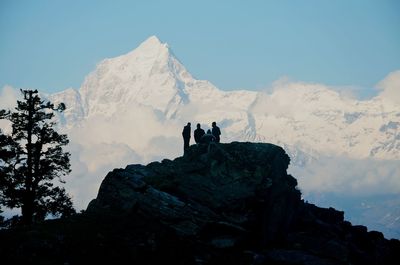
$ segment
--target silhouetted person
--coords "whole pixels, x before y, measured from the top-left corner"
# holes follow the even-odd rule
[[[191,136],[191,124],[189,121],[186,126],[184,126],[182,133],[182,134],[184,141],[184,154],[189,147],[189,144]]]
[[[199,123],[197,124],[197,128],[198,129],[194,130],[194,138],[196,143],[200,143],[201,136],[202,137],[205,133],[205,132],[201,127]]]
[[[216,122],[213,122],[212,125],[212,136],[213,134],[215,138],[215,142],[219,143],[220,141],[220,137],[221,133],[220,129],[216,124]]]
[[[214,141],[216,140],[214,136],[211,132],[211,130],[207,130],[207,133],[202,136],[200,140],[200,143],[203,143],[208,144],[212,142],[216,142]]]

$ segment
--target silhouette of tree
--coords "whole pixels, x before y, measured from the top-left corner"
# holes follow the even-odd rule
[[[65,106],[62,102],[56,109],[52,103],[41,100],[37,90],[21,90],[24,97],[23,101],[18,101],[14,112],[4,110],[0,110],[0,119],[5,119],[10,121],[12,125],[12,135],[7,135],[0,131],[0,204],[9,208],[21,208],[23,224],[30,224],[35,221],[43,220],[49,213],[58,216],[67,216],[75,212],[71,199],[67,194],[64,188],[55,185],[55,179],[65,183],[61,178],[70,172],[69,153],[63,151],[62,147],[69,143],[67,135],[57,133],[53,128],[56,123],[53,121],[54,111],[65,111]]]

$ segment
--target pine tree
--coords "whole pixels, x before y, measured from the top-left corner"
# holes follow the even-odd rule
[[[53,120],[55,111],[65,111],[65,106],[62,102],[56,109],[52,103],[41,100],[37,90],[20,90],[25,98],[18,102],[14,112],[4,110],[0,110],[0,119],[10,120],[12,127],[12,135],[7,135],[0,131],[0,204],[10,208],[21,208],[22,224],[30,224],[35,221],[43,220],[49,214],[67,216],[75,212],[70,198],[64,188],[55,185],[57,179],[64,184],[62,177],[70,173],[69,153],[63,151],[63,147],[69,143],[67,135],[58,133],[53,129],[56,124]]]

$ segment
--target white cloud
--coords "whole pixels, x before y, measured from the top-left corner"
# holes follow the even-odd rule
[[[320,156],[318,159],[308,163],[305,167],[291,166],[289,170],[298,180],[300,189],[306,194],[312,192],[329,192],[346,194],[350,194],[356,196],[366,196],[382,194],[400,194],[400,165],[398,161],[394,160],[354,159],[343,156]]]
[[[2,109],[9,110],[13,110],[16,105],[17,100],[21,98],[21,95],[19,91],[10,86],[4,86],[0,91],[0,110]],[[11,133],[11,123],[7,120],[0,120],[0,128],[1,128],[3,132],[8,134]]]
[[[115,168],[125,168],[127,164],[141,163],[142,161],[141,157],[128,146],[120,143],[107,143],[91,144],[86,146],[73,142],[66,148],[71,154],[71,167],[72,171],[70,175],[65,177],[66,182],[65,186],[67,191],[73,198],[74,206],[78,209],[85,209],[90,201],[95,198],[101,183],[107,173]]]
[[[399,104],[400,106],[400,70],[396,70],[396,71],[389,73],[383,80],[379,82],[376,86],[380,91],[381,89],[380,96],[382,97],[392,102],[392,103]]]
[[[148,162],[155,160],[161,160],[165,158],[170,158],[170,159],[174,158],[183,154],[183,142],[180,137],[172,136],[161,136],[163,135],[154,137],[150,140],[147,148],[149,153],[155,155],[149,156],[151,157],[146,156],[145,160]]]
[[[12,87],[13,86],[5,85],[0,91],[0,109],[11,109],[15,107],[16,105],[17,99],[18,101],[21,97],[20,91]]]
[[[337,104],[347,100],[352,100],[352,96],[349,96],[350,94],[344,92],[340,93],[333,88],[322,84],[296,81],[292,81],[286,77],[278,80],[273,83],[272,87],[261,92],[257,96],[257,100],[252,107],[252,111],[259,113],[264,113],[278,117],[286,117],[290,119],[297,118],[304,118],[303,114],[310,112],[309,109],[317,104],[322,108],[341,108],[341,106],[337,106]],[[309,105],[304,103],[311,103]]]
[[[135,111],[123,113],[117,116],[109,117],[99,116],[91,116],[78,126],[65,131],[71,142],[68,148],[71,154],[72,173],[66,178],[68,191],[73,195],[75,205],[78,209],[82,209],[86,208],[89,201],[96,197],[99,186],[107,173],[115,168],[123,168],[129,164],[147,163],[156,160],[161,160],[165,158],[174,158],[182,154],[182,148],[183,144],[179,136],[182,129],[179,125],[174,122],[166,122],[160,118],[158,114],[150,108],[140,105],[132,107]]]

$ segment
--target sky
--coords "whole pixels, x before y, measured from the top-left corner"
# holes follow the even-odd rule
[[[179,59],[196,78],[208,80],[223,90],[244,89],[259,90],[269,86],[276,80],[285,77],[295,80],[320,83],[340,87],[351,87],[364,97],[374,94],[374,86],[391,72],[400,69],[400,0],[359,0],[249,1],[215,1],[211,0],[193,1],[152,1],[93,0],[79,1],[39,0],[0,0],[0,87],[8,85],[18,88],[34,88],[46,92],[56,92],[70,87],[79,88],[85,77],[102,59],[114,57],[129,52],[150,36],[155,35],[168,44]]]

